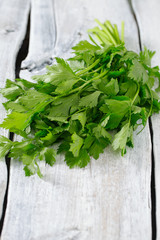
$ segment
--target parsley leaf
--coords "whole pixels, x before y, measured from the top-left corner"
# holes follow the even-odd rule
[[[118,97],[120,98],[111,99],[107,99],[106,98],[105,103],[100,109],[101,111],[108,114],[110,117],[106,126],[109,129],[113,129],[118,127],[122,119],[126,116],[128,116],[131,107],[131,103],[129,98],[125,97]]]
[[[75,158],[71,152],[67,152],[65,156],[65,160],[67,164],[70,168],[72,168],[76,166],[80,167],[81,168],[85,167],[90,162],[90,158],[86,150],[85,149],[81,149],[78,156],[76,157]]]
[[[132,62],[133,64],[130,68],[128,76],[132,79],[133,79],[138,82],[142,81],[144,85],[147,81],[148,83],[148,75],[145,68],[143,66],[140,62],[135,59]]]
[[[125,151],[125,149],[127,141],[129,129],[129,123],[126,123],[119,132],[115,135],[112,145],[114,150],[121,149],[122,151],[122,155],[124,155]]]
[[[96,106],[98,102],[98,99],[101,93],[100,91],[94,91],[96,92],[92,93],[91,94],[81,98],[79,102],[79,106],[91,107],[89,108],[91,108]]]
[[[71,138],[73,142],[73,143],[70,144],[70,149],[69,149],[73,154],[75,157],[78,157],[81,146],[82,148],[83,143],[83,139],[80,137],[75,133],[71,136]]]
[[[15,129],[20,130],[22,130],[23,131],[29,124],[31,120],[31,113],[29,112],[27,113],[13,112],[10,114],[9,114],[7,118],[5,118],[3,122],[0,126],[1,127],[8,129],[9,129],[14,132]]]

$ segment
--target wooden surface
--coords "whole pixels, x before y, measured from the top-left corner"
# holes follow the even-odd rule
[[[134,150],[128,149],[127,154],[123,158],[118,154],[113,153],[111,148],[107,148],[96,162],[93,158],[90,165],[83,169],[77,168],[70,170],[63,161],[63,155],[59,156],[56,163],[52,168],[41,163],[44,178],[40,179],[36,176],[25,178],[21,163],[11,162],[8,200],[2,232],[0,240],[75,240],[103,240],[107,239],[116,240],[151,240],[152,227],[151,222],[151,142],[148,124],[142,133],[134,136],[135,140]],[[92,5],[90,0],[32,0],[31,5],[31,24],[28,56],[22,64],[21,77],[28,79],[33,75],[45,71],[44,67],[54,56],[67,57],[71,54],[70,48],[80,40],[87,38],[87,29],[95,25],[94,20],[96,17],[101,21],[108,19],[120,26],[121,20],[125,21],[125,39],[127,47],[138,52],[139,48],[139,43],[137,27],[134,17],[127,0],[92,0]],[[16,8],[15,13],[12,9],[12,16],[18,25],[14,43],[13,52],[9,52],[9,47],[12,48],[12,41],[8,40],[8,48],[1,47],[2,44],[6,44],[4,38],[0,38],[0,52],[7,58],[7,64],[2,61],[3,73],[0,80],[3,87],[6,76],[5,71],[13,79],[14,73],[15,53],[18,49],[26,28],[29,0],[10,0]],[[159,1],[155,0],[153,5],[149,0],[145,2],[133,0],[133,5],[140,27],[142,42],[147,46],[160,52],[160,48],[158,43],[160,34],[154,32],[153,26],[158,18]],[[157,115],[153,120],[155,158],[156,162],[156,177],[157,191],[160,184],[158,176],[159,137],[158,133],[160,128]],[[6,24],[8,18],[4,16],[5,9],[14,7],[3,0],[4,9],[0,17]],[[3,182],[0,204],[2,208],[2,204],[6,181],[6,173],[1,181],[0,175],[0,187]],[[160,196],[157,192],[157,224],[160,208],[158,201]],[[5,163],[1,162],[2,167],[6,169]],[[151,31],[155,36],[154,40],[151,36]],[[154,4],[157,13],[152,9]],[[0,30],[5,31],[3,24]],[[158,58],[154,61],[158,64]],[[20,14],[17,14],[19,8]],[[8,62],[10,58],[11,64]]]
[[[34,69],[35,68],[40,68],[42,64],[46,63],[47,64],[51,63],[51,59],[53,50],[55,45],[56,33],[55,19],[54,8],[54,4],[53,0],[48,0],[42,1],[38,0],[34,0],[32,1],[31,2],[31,17],[30,28],[29,51],[27,57],[23,62],[22,64],[22,68],[26,68],[30,70]]]

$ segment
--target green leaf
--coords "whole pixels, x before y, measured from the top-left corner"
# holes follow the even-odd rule
[[[35,128],[40,129],[48,129],[49,127],[50,126],[46,124],[43,120],[39,119],[36,119],[34,120],[35,124]]]
[[[122,51],[120,47],[120,49],[118,48],[119,46],[118,47],[114,47],[114,52],[112,52],[110,56],[110,60],[107,65],[108,68],[110,68],[114,58],[115,58],[116,55],[122,56],[123,55],[123,51]]]
[[[1,135],[0,136],[0,159],[5,157],[11,149],[13,145],[13,142],[11,141],[7,138]]]
[[[144,67],[140,62],[137,61],[139,60],[134,59],[132,62],[133,64],[130,68],[128,76],[129,77],[134,80],[138,82],[143,82],[144,85],[147,81],[148,83],[148,75],[145,68]]]
[[[104,137],[104,138],[109,140],[110,143],[112,137],[111,136],[105,129],[104,127],[99,124],[98,123],[97,127],[93,128],[93,133],[95,136],[95,137],[99,139],[99,138]]]
[[[132,125],[129,129],[127,142],[126,144],[128,144],[126,145],[133,148],[134,147],[133,134],[133,128]]]
[[[41,179],[43,176],[43,175],[40,170],[39,166],[36,161],[35,163],[37,167],[37,174]]]
[[[117,95],[117,94],[119,91],[119,87],[117,79],[112,78],[109,83],[108,83],[104,86],[104,90],[103,91],[109,96],[113,96]]]
[[[70,66],[73,71],[77,71],[76,72],[85,68],[85,64],[83,60],[81,61],[75,60],[71,60],[70,62]]]
[[[86,111],[81,112],[77,113],[76,113],[72,115],[71,119],[74,120],[79,120],[79,121],[81,124],[83,129],[84,129],[86,122],[87,118],[86,115]]]
[[[87,135],[87,136],[84,141],[84,148],[86,149],[90,149],[91,146],[95,140],[95,137],[91,136],[92,135]]]
[[[147,115],[148,115],[145,108],[138,107],[136,106],[132,106],[132,110],[131,121],[133,127],[136,125],[138,120],[141,120],[141,125],[142,123],[144,127],[146,124],[147,119]]]
[[[31,155],[23,154],[21,158],[21,162],[22,161],[24,165],[28,165],[32,164],[33,160],[34,162],[35,155],[33,154]]]
[[[43,176],[41,172],[38,164],[35,160],[36,155],[35,154],[31,155],[23,154],[21,158],[21,162],[22,161],[24,165],[27,165],[24,168],[25,174],[26,176],[30,176],[35,174],[36,172],[41,179]]]
[[[102,112],[107,113],[110,117],[106,126],[109,129],[113,129],[118,127],[122,119],[126,116],[127,116],[131,107],[131,103],[129,98],[125,97],[120,97],[116,99],[106,99],[105,102],[107,104],[102,105],[102,107],[100,109]]]
[[[0,144],[3,143],[12,143],[12,141],[4,136],[2,135],[0,135]]]
[[[122,151],[121,150],[122,155],[124,155],[126,146],[127,140],[129,133],[129,125],[130,127],[129,123],[126,123],[118,133],[116,134],[112,143],[112,146],[114,150],[121,149]]]
[[[25,176],[29,177],[30,176],[34,175],[36,172],[34,167],[29,165],[30,166],[26,166],[22,169],[25,171]]]
[[[95,51],[101,48],[98,46],[96,46],[90,43],[86,40],[83,41],[80,41],[76,46],[72,47],[72,49],[78,52],[82,52],[92,50],[90,51]]]
[[[58,121],[66,123],[68,121],[66,121],[69,115],[69,111],[71,107],[71,106],[78,105],[78,102],[79,98],[78,94],[73,94],[66,97],[62,97],[53,102],[53,106],[51,106],[49,110],[49,114],[46,117],[53,121]]]
[[[77,79],[75,80],[74,78],[73,80],[65,81],[61,82],[58,86],[55,91],[55,93],[62,94],[69,92],[71,90],[72,90],[73,87],[77,82],[78,81],[81,79]]]
[[[6,117],[1,125],[0,123],[0,127],[6,128],[7,129],[11,129],[9,130],[14,132],[15,129],[19,130],[23,130],[22,131],[28,126],[31,121],[31,114],[30,112],[26,113],[13,112],[7,116],[7,119]]]
[[[20,79],[16,78],[16,84],[24,90],[27,90],[31,88],[36,87],[37,84],[26,80],[24,79]]]
[[[79,133],[81,129],[82,128],[80,123],[77,121],[72,121],[72,119],[69,123],[69,133],[71,134],[75,133]]]
[[[127,51],[124,55],[120,60],[120,62],[122,62],[125,61],[123,62],[131,61],[138,58],[138,54],[132,51]]]
[[[17,112],[27,112],[25,111],[30,110],[28,109],[22,105],[17,102],[7,102],[2,104],[4,105],[4,106],[6,110],[11,110]]]
[[[5,88],[1,89],[0,92],[4,97],[10,100],[14,100],[19,96],[23,94],[24,92],[21,88],[20,86],[19,86],[14,82],[8,79],[6,80],[6,84]]]
[[[56,151],[52,148],[44,148],[40,153],[39,159],[42,160],[43,160],[48,164],[51,166],[53,166],[56,161],[55,156],[56,158]]]
[[[140,54],[140,61],[149,66],[151,66],[151,60],[155,53],[155,51],[151,51],[149,50],[145,47],[144,46],[144,51],[141,51]]]
[[[84,107],[82,106],[87,107],[91,107],[89,108],[95,107],[98,103],[98,99],[101,93],[100,91],[95,91],[95,92],[90,94],[86,96],[81,98],[79,102],[79,106]]]
[[[90,162],[90,158],[86,150],[85,149],[81,149],[78,156],[77,157],[73,156],[74,155],[70,152],[67,152],[65,156],[65,160],[67,164],[70,168],[72,168],[76,166],[81,167],[79,168],[83,168]]]
[[[107,140],[103,138],[98,138],[100,139],[95,139],[95,140],[92,145],[91,145],[89,150],[89,154],[95,158],[96,159],[100,158],[99,157],[99,154],[104,152],[104,150],[109,143],[108,138]]]
[[[35,90],[32,89],[27,91],[26,90],[25,95],[21,96],[18,101],[20,104],[26,108],[31,110],[32,109],[36,109],[36,111],[38,111],[42,109],[52,101],[53,101],[53,99],[50,95],[43,93],[41,93]]]
[[[63,152],[65,152],[69,151],[70,145],[68,142],[62,142],[59,146],[57,152],[59,154]]]
[[[73,142],[73,143],[70,144],[70,149],[69,150],[73,153],[74,157],[78,157],[79,153],[80,150],[83,144],[83,138],[79,137],[75,132],[71,137],[71,138]]]
[[[56,58],[57,64],[51,65],[53,66],[48,66],[47,69],[48,70],[46,74],[44,75],[38,75],[33,77],[34,80],[41,80],[45,82],[46,83],[50,83],[56,86],[57,86],[64,81],[69,81],[75,79],[77,79],[77,77],[72,70],[69,65],[65,60],[60,58]]]
[[[106,115],[101,123],[102,128],[103,127],[107,127],[106,126],[109,120],[110,116],[108,115]]]
[[[37,171],[37,170],[34,163],[33,162],[29,165],[27,165],[23,168],[25,172],[25,176],[29,176],[34,175]]]
[[[58,136],[53,135],[52,132],[47,132],[49,133],[45,136],[40,138],[45,144],[47,143],[51,145],[51,144],[55,142]]]
[[[21,158],[23,154],[31,155],[35,154],[35,153],[37,150],[36,145],[35,145],[30,141],[32,140],[28,140],[26,141],[22,140],[21,142],[13,142],[13,146],[10,152],[9,157],[11,157],[15,159]],[[39,151],[39,148],[38,149]]]

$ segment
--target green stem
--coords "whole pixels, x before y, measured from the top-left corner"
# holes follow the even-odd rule
[[[98,29],[95,30],[95,29],[92,30],[93,34],[94,34],[99,38],[102,43],[107,44],[113,44],[108,37],[108,35],[104,32],[102,30]]]
[[[64,97],[76,92],[81,91],[82,91],[83,88],[87,86],[87,85],[93,81],[98,79],[102,77],[108,73],[108,70],[107,70],[103,72],[96,77],[91,79],[90,80],[85,82],[84,84],[77,88],[76,88],[69,92],[65,94],[54,97],[53,96],[54,99],[50,102],[53,102],[58,99],[62,97]]]
[[[148,90],[150,94],[151,100],[151,105],[148,115],[148,117],[150,117],[152,113],[153,101],[153,96],[151,91],[147,84],[146,85]]]
[[[107,70],[103,72],[96,77],[91,79],[79,87],[75,89],[74,89],[69,93],[75,93],[73,92],[79,91],[85,87],[87,85],[93,81],[98,79],[102,77],[108,73],[108,70]]]
[[[148,114],[147,119],[151,116],[153,103],[153,96],[151,91],[147,84],[146,85],[151,97],[151,106]],[[147,122],[147,120],[145,124],[143,127],[137,134],[137,135],[142,132],[142,131],[145,127]]]
[[[140,87],[138,83],[136,83],[137,85],[137,91],[133,99],[132,98],[131,106],[132,106],[138,95],[140,90]]]
[[[107,22],[106,20],[104,24],[107,28],[108,29],[109,29],[112,34],[114,33],[114,29],[110,21],[108,19]]]
[[[114,31],[115,37],[118,43],[122,42],[120,40],[118,29],[116,24],[114,24]]]
[[[98,47],[100,48],[100,47],[92,37],[89,33],[89,37],[92,42]]]
[[[139,93],[140,89],[140,87],[138,83],[136,83],[137,85],[137,90],[135,95],[134,96],[134,97],[131,102],[131,105],[129,119],[129,125],[130,127],[131,117],[131,110],[134,103]]]
[[[100,25],[103,30],[105,35],[106,35],[106,39],[107,38],[109,42],[113,43],[115,46],[117,44],[114,37],[111,32],[109,28],[106,27],[109,27],[104,25],[106,24],[101,24],[99,20],[96,19],[95,21]],[[113,31],[113,28],[111,25],[112,29]]]
[[[122,20],[121,27],[121,40],[124,44],[124,22]]]
[[[97,59],[95,62],[88,67],[81,71],[75,74],[78,76],[83,74],[87,72],[96,66],[100,61],[100,59]]]
[[[102,65],[96,69],[92,71],[85,74],[86,75],[94,74],[95,73],[102,69],[105,65],[104,63],[103,65]],[[86,82],[85,79],[84,81]]]

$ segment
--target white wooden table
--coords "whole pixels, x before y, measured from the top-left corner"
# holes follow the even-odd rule
[[[77,168],[70,170],[63,161],[63,156],[60,156],[53,168],[40,164],[44,176],[43,180],[35,176],[28,178],[24,176],[23,167],[19,162],[11,161],[8,172],[5,161],[0,161],[0,216],[2,216],[1,225],[1,240],[143,240],[160,239],[160,140],[160,115],[155,115],[142,133],[135,137],[135,150],[129,149],[124,157],[114,153],[108,147],[98,161],[92,160],[89,166],[84,169]],[[45,65],[51,62],[54,56],[67,57],[71,54],[70,48],[79,41],[87,38],[87,29],[95,25],[94,21],[95,17],[102,21],[108,20],[119,25],[123,19],[125,23],[125,39],[127,47],[138,52],[144,45],[157,52],[152,65],[160,65],[160,0],[154,0],[49,0],[0,0],[0,87],[4,87],[6,78],[15,79],[16,62],[21,60],[21,53],[24,47],[22,44],[26,34],[28,21],[30,21],[29,46],[27,57],[21,64],[20,77],[30,79],[32,75],[38,74],[45,71]],[[5,116],[5,111],[0,104],[0,123]],[[0,129],[0,134],[8,136],[8,132]],[[1,97],[0,102],[5,101]],[[6,192],[7,182],[8,187]]]

